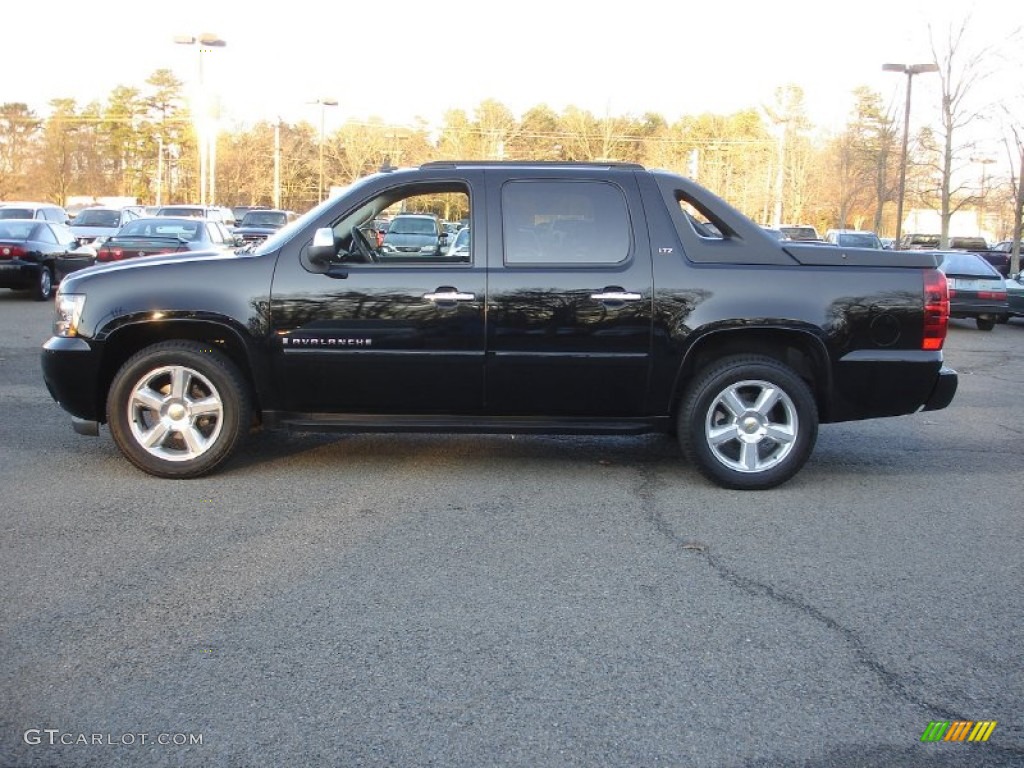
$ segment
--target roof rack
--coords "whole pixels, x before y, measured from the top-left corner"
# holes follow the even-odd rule
[[[615,161],[562,161],[540,160],[444,160],[442,161],[433,161],[422,164],[420,169],[438,168],[501,166],[528,167],[612,167],[637,170],[646,170],[645,166],[636,163]]]

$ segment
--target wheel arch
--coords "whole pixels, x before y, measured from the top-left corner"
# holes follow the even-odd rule
[[[670,414],[674,419],[691,381],[702,370],[715,361],[727,357],[749,354],[765,356],[777,360],[794,370],[809,386],[823,420],[829,414],[832,371],[829,362],[829,354],[823,341],[811,331],[795,328],[765,327],[720,329],[705,333],[688,348],[675,379]]]
[[[115,375],[122,365],[138,351],[153,344],[174,340],[186,340],[209,344],[228,357],[237,368],[249,387],[254,413],[260,414],[260,405],[265,395],[265,382],[260,381],[253,371],[260,370],[253,358],[258,354],[244,334],[227,322],[210,319],[183,319],[126,322],[109,331],[104,338],[103,354],[98,374],[97,401],[97,414],[105,414],[108,394]]]

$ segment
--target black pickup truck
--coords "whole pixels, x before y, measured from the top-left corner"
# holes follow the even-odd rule
[[[681,176],[630,164],[435,162],[411,169],[388,169],[360,180],[259,245],[235,254],[188,254],[91,267],[68,277],[56,298],[54,334],[42,348],[42,372],[50,393],[72,416],[76,431],[92,435],[106,422],[123,455],[148,474],[176,478],[200,476],[223,464],[254,426],[305,430],[624,434],[659,431],[677,434],[686,458],[715,483],[737,489],[766,489],[790,479],[810,457],[820,423],[899,415],[947,407],[956,392],[957,374],[942,364],[948,311],[947,287],[932,254],[852,249],[778,241],[726,202]],[[389,253],[363,234],[369,222],[403,213],[423,213],[470,224],[462,246],[443,243],[411,253]]]

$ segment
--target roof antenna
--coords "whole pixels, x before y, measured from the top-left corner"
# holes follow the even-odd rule
[[[392,172],[398,169],[390,164],[390,156],[385,156],[385,157],[379,170],[383,173]]]

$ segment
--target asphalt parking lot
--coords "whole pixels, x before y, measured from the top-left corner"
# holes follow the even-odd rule
[[[952,321],[946,357],[961,374],[959,392],[949,410],[822,428],[812,461],[793,481],[774,491],[742,494],[713,487],[683,463],[675,444],[663,437],[621,438],[260,434],[218,475],[194,481],[163,481],[141,474],[120,457],[105,428],[98,439],[77,436],[42,384],[37,353],[49,333],[50,307],[6,290],[0,293],[0,462],[2,574],[0,766],[929,766],[1018,766],[1024,764],[1024,687],[1022,513],[1024,506],[1024,428],[1018,407],[1024,372],[1024,322],[1017,320],[984,334],[967,321]],[[997,721],[987,742],[921,742],[931,721]]]

